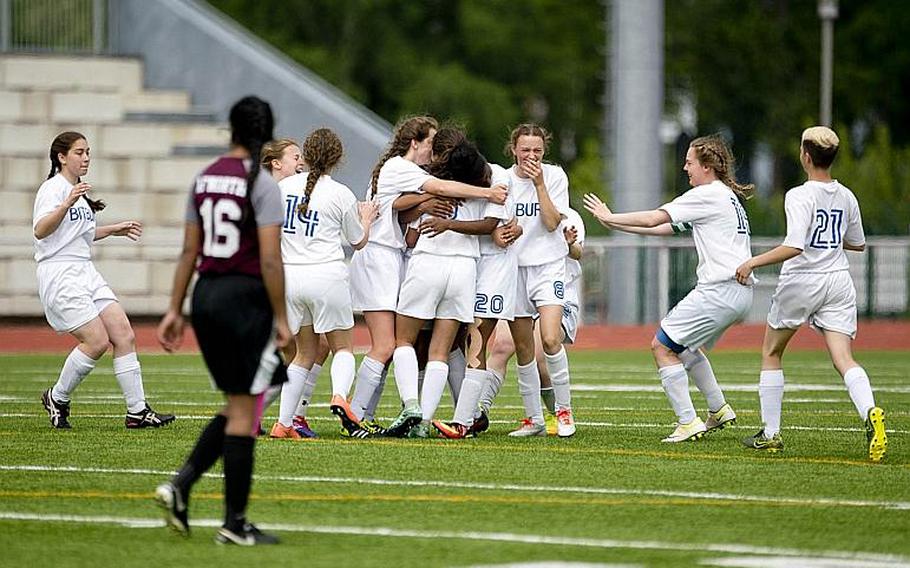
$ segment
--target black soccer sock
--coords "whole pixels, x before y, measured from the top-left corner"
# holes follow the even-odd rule
[[[541,388],[541,397],[547,410],[552,414],[554,414],[556,410],[555,403],[555,396],[554,391],[552,387],[546,388]]]
[[[245,519],[245,514],[252,482],[252,474],[254,462],[254,452],[255,438],[247,436],[237,436],[227,435],[224,439],[223,467],[224,471],[224,489],[226,506],[225,513],[225,526],[231,530],[239,530]]]
[[[203,430],[194,447],[183,466],[171,481],[187,498],[192,485],[224,454],[225,429],[227,418],[220,414],[214,417]]]

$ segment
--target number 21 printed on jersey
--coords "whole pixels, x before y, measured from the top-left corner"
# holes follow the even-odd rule
[[[841,245],[842,235],[841,231],[844,212],[842,209],[833,209],[829,210],[817,209],[815,213],[815,227],[813,231],[810,246],[817,249],[832,249],[837,248]]]

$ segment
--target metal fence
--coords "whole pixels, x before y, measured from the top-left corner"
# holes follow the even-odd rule
[[[607,273],[610,251],[631,250],[637,251],[638,293],[627,299],[634,305],[640,323],[648,323],[647,306],[656,304],[661,317],[696,285],[697,254],[692,239],[683,237],[657,238],[624,237],[591,238],[586,241],[583,262],[582,319],[586,323],[610,323],[609,293]],[[910,317],[910,237],[869,237],[865,253],[848,252],[851,273],[856,287],[858,310],[861,317]],[[780,265],[760,268],[755,274],[759,281],[756,285],[753,305],[747,320],[757,322],[764,321],[770,305],[770,299],[777,284]],[[779,238],[753,238],[752,243],[753,253],[759,253],[781,244]],[[657,291],[649,297],[645,283],[649,275],[657,279]]]
[[[0,52],[35,52],[40,53],[55,52],[100,54],[106,52],[108,46],[107,21],[108,0],[0,0]]]

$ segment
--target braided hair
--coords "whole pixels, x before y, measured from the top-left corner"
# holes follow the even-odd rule
[[[377,189],[377,184],[381,167],[392,157],[406,155],[412,140],[421,141],[425,140],[432,130],[438,130],[438,123],[434,118],[427,116],[417,116],[402,119],[395,127],[393,137],[384,153],[374,167],[371,177],[370,188],[371,196],[375,196]]]
[[[690,147],[695,151],[695,155],[702,166],[712,169],[719,180],[735,192],[740,200],[744,201],[751,198],[755,188],[754,184],[740,184],[735,178],[735,160],[729,147],[725,141],[720,135],[715,134],[697,138],[690,143]]]
[[[49,155],[51,165],[47,179],[50,179],[60,172],[62,167],[59,157],[60,154],[66,155],[78,140],[86,140],[85,136],[79,132],[71,131],[67,131],[57,135],[50,146]],[[83,196],[93,213],[103,210],[107,204],[102,200],[94,200],[85,195]],[[77,183],[82,180],[77,179]]]
[[[319,128],[309,135],[304,142],[303,151],[303,157],[309,168],[303,201],[298,205],[297,212],[302,215],[307,212],[311,195],[319,179],[324,175],[332,171],[339,163],[343,155],[343,147],[339,137],[329,128]]]
[[[230,110],[229,119],[231,127],[231,140],[232,144],[245,148],[253,158],[247,178],[247,187],[250,191],[260,171],[260,158],[262,146],[273,139],[274,119],[270,105],[258,97],[248,96],[239,100]]]

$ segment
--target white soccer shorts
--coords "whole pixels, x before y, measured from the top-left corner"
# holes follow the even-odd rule
[[[530,317],[536,315],[538,306],[553,305],[565,306],[565,292],[566,264],[564,258],[543,265],[518,267],[515,309],[514,317]]]
[[[744,319],[751,306],[753,294],[752,286],[743,286],[733,280],[726,282],[703,285],[698,285],[675,306],[660,323],[660,327],[672,341],[693,351],[701,347],[710,348],[721,336],[728,327]]]
[[[37,269],[38,290],[48,323],[56,332],[71,332],[99,316],[102,310],[112,303],[118,301],[116,296],[90,260],[82,261],[49,261],[39,263]]]
[[[285,292],[289,326],[292,333],[296,334],[301,327],[312,325],[316,334],[345,329],[351,329],[354,324],[347,265],[342,261],[336,261],[324,264],[285,265]]]
[[[795,329],[807,322],[815,329],[839,332],[854,338],[857,330],[857,315],[855,286],[848,270],[818,274],[796,273],[781,276],[773,296],[767,320],[768,325],[774,329]]]
[[[397,305],[402,275],[402,255],[401,250],[369,242],[364,248],[354,253],[350,266],[350,292],[353,309],[359,311],[395,311]]]
[[[477,262],[477,277],[474,307],[474,318],[489,319],[496,319],[512,321],[514,317],[518,267],[517,258],[514,254],[506,253],[481,255]]]
[[[476,274],[476,261],[473,257],[457,256],[446,256],[422,253],[413,254],[408,264],[408,270],[402,285],[397,309],[397,313],[410,317],[427,320],[438,319],[452,319],[467,323],[474,322],[474,309]]]
[[[578,317],[579,309],[577,305],[568,303],[563,307],[562,326],[565,336],[563,343],[566,344],[574,344],[577,335],[578,325]]]

